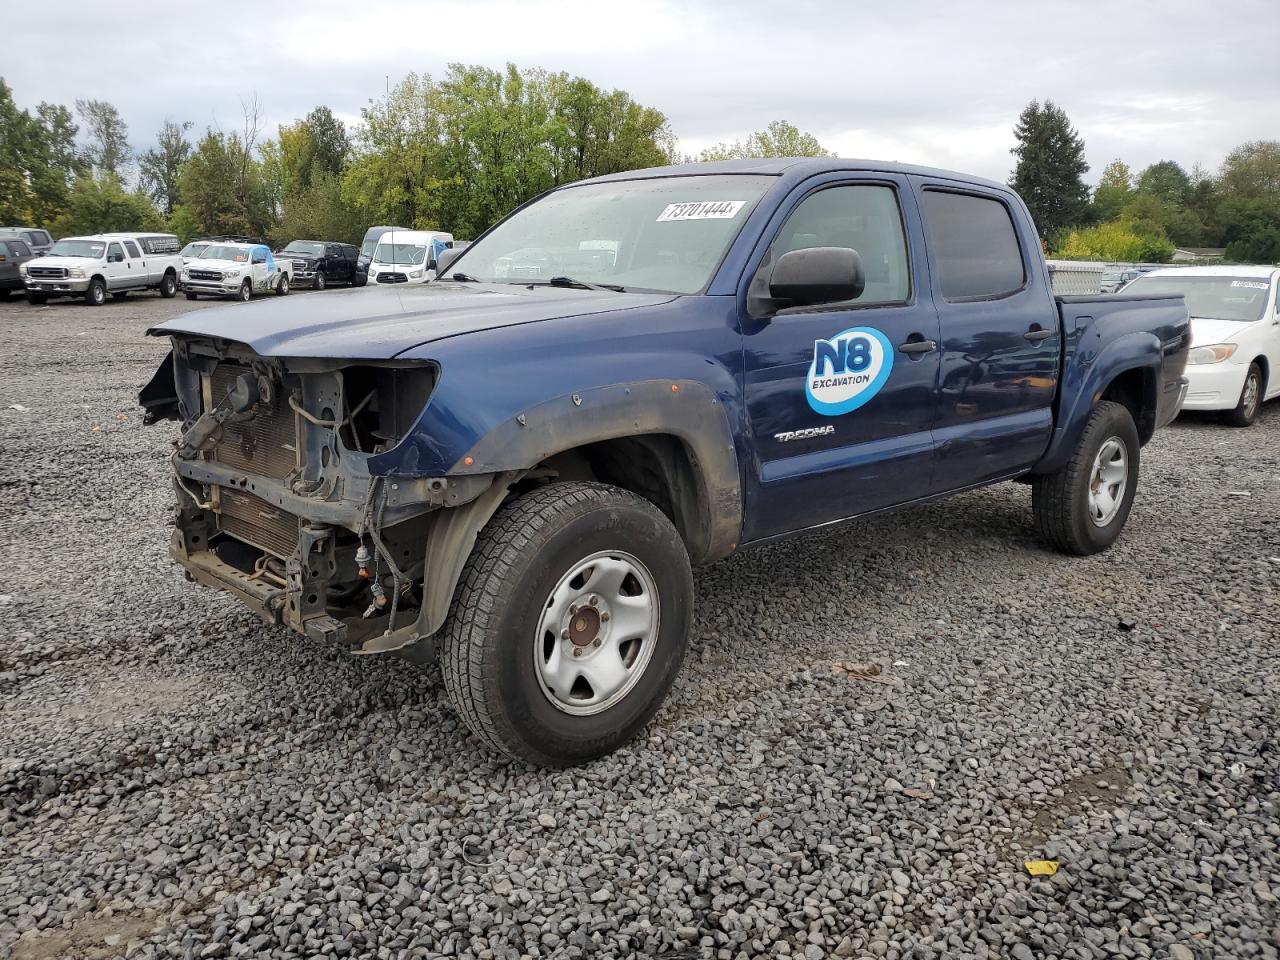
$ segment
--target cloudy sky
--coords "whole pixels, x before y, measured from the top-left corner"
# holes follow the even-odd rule
[[[135,149],[147,147],[164,118],[237,126],[240,96],[257,92],[272,130],[323,103],[354,123],[362,106],[409,72],[440,74],[452,60],[500,67],[505,61],[579,74],[606,88],[621,88],[667,114],[685,152],[743,137],[774,119],[789,119],[841,155],[926,163],[1006,180],[1011,167],[1012,126],[1021,107],[1032,98],[1050,98],[1064,107],[1084,138],[1093,181],[1108,161],[1119,156],[1136,169],[1162,158],[1215,169],[1230,148],[1246,140],[1280,138],[1280,0],[1124,0],[1045,3],[972,0],[968,2],[860,3],[855,0],[621,0],[458,0],[197,4],[144,0],[70,1],[56,9],[32,1],[8,5],[0,68],[21,106],[91,97],[109,100],[123,111]]]

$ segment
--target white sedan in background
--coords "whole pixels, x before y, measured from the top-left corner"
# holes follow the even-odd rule
[[[1191,318],[1192,342],[1185,373],[1189,383],[1183,411],[1221,411],[1225,422],[1237,426],[1250,426],[1264,401],[1280,396],[1280,303],[1277,299],[1280,269],[1267,266],[1222,266],[1154,270],[1135,279],[1124,288],[1123,294],[1147,295],[1184,294]]]

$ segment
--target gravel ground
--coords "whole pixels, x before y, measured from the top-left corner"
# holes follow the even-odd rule
[[[166,350],[143,327],[192,306],[147,295],[91,307],[0,305],[0,560],[0,850],[0,957],[741,957],[1277,958],[1280,938],[1280,745],[1276,691],[1280,676],[1280,402],[1250,431],[1184,418],[1147,447],[1138,501],[1122,542],[1102,557],[1070,560],[1039,547],[1031,529],[1028,488],[1011,484],[740,556],[698,574],[698,623],[683,681],[653,725],[631,746],[584,769],[552,773],[504,763],[479,749],[445,705],[438,679],[396,659],[358,659],[257,622],[230,599],[186,583],[166,557],[170,426],[143,429],[132,398]],[[882,683],[832,669],[840,661],[877,661]],[[1059,859],[1053,878],[1028,877],[1025,858]]]

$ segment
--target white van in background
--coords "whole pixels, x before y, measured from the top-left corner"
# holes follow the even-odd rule
[[[450,247],[453,242],[453,234],[440,231],[392,230],[383,234],[378,240],[368,270],[368,282],[381,284],[424,283],[435,277],[436,258],[441,251]]]

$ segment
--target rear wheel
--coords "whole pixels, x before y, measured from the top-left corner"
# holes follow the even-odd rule
[[[1223,422],[1236,427],[1248,427],[1254,422],[1260,409],[1263,395],[1263,380],[1261,367],[1255,362],[1250,365],[1237,406],[1222,415]]]
[[[176,276],[171,272],[166,272],[160,285],[159,290],[162,297],[167,299],[175,297],[177,292],[177,283]]]
[[[449,699],[477,739],[511,757],[539,765],[561,767],[586,762],[614,750],[632,738],[658,710],[680,669],[692,615],[692,581],[686,549],[673,525],[653,504],[627,491],[595,483],[575,482],[544,486],[506,504],[480,534],[466,566],[441,637],[441,667]]]
[[[105,282],[100,278],[93,278],[84,295],[85,302],[91,305],[99,306],[105,303],[107,293]]]
[[[251,282],[246,279],[241,285],[237,294],[237,299],[242,302],[249,302],[252,297],[252,289]]]
[[[318,291],[326,289],[327,285],[327,278],[323,270],[316,273],[314,281],[314,289]]]
[[[1097,553],[1111,545],[1122,531],[1131,509],[1138,482],[1140,446],[1137,431],[1129,410],[1118,402],[1102,401],[1094,409],[1071,458],[1063,468],[1052,474],[1036,477],[1033,482],[1033,507],[1037,529],[1042,538],[1060,551],[1082,555]]]
[[[288,275],[282,275],[276,287],[276,292],[278,296],[286,296],[290,291],[290,283]]]

